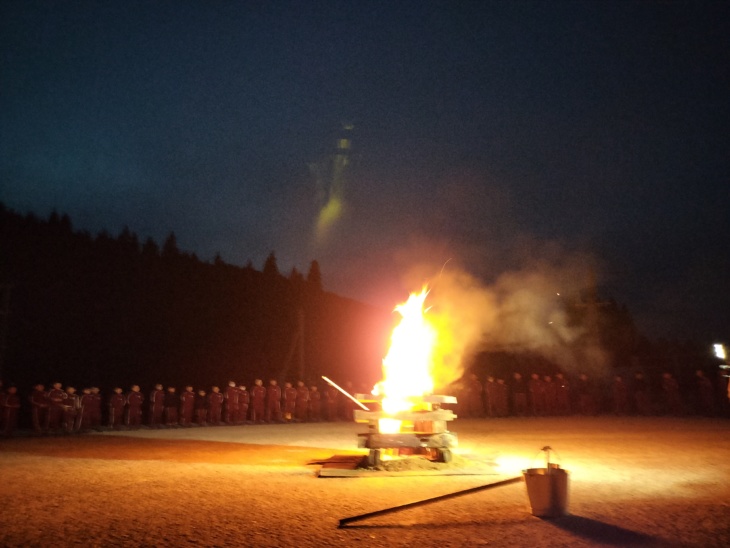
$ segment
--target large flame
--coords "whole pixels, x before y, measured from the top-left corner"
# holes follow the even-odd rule
[[[436,343],[436,329],[429,321],[424,310],[424,302],[429,290],[425,286],[420,294],[412,293],[406,302],[395,307],[395,311],[401,315],[401,320],[393,331],[389,350],[383,361],[383,380],[375,386],[373,393],[382,396],[382,408],[385,413],[393,414],[413,408],[413,399],[433,392],[434,386],[432,375],[434,347]]]

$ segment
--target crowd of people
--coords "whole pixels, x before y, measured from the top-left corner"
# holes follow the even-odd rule
[[[475,374],[469,375],[457,385],[458,413],[461,417],[552,416],[609,414],[622,415],[654,415],[661,414],[677,416],[691,414],[714,416],[727,407],[730,389],[724,377],[719,378],[716,385],[702,370],[695,370],[693,384],[682,386],[671,372],[664,372],[659,379],[649,379],[641,372],[636,373],[628,380],[617,374],[608,382],[596,382],[583,372],[572,380],[560,372],[553,375],[541,375],[534,373],[525,379],[521,373],[514,372],[508,385],[504,379],[488,376],[482,383]]]
[[[341,394],[339,390],[329,385],[322,391],[315,385],[307,386],[302,380],[296,383],[286,382],[283,387],[273,378],[266,387],[261,379],[256,379],[251,388],[231,380],[223,389],[213,385],[210,390],[196,389],[189,385],[179,392],[176,387],[157,384],[148,394],[144,394],[138,385],[132,385],[127,392],[117,386],[105,399],[98,387],[85,388],[79,392],[74,387],[55,382],[49,390],[42,384],[37,384],[27,398],[32,430],[37,434],[67,434],[110,429],[169,428],[270,423],[352,420],[355,402]],[[0,384],[0,431],[6,436],[12,436],[18,425],[21,400],[14,385],[3,391]]]
[[[295,422],[351,421],[357,404],[332,385],[322,387],[301,381],[280,385],[276,379],[271,379],[266,386],[261,379],[256,379],[251,387],[230,381],[226,387],[212,386],[208,391],[187,386],[179,393],[176,387],[158,384],[146,395],[137,384],[126,391],[117,386],[105,399],[97,386],[79,391],[56,381],[48,391],[42,383],[35,386],[27,399],[31,428],[37,434],[58,434],[110,429],[168,428]],[[643,373],[636,373],[629,383],[620,375],[615,375],[610,383],[595,383],[584,373],[571,380],[561,372],[551,375],[531,374],[527,379],[520,373],[513,373],[508,384],[503,378],[488,376],[482,381],[472,373],[445,391],[457,396],[456,416],[471,418],[522,416],[552,416],[612,414],[619,415],[646,415],[665,414],[679,416],[689,413],[712,416],[728,408],[724,390],[730,390],[724,377],[719,379],[717,385],[701,371],[696,370],[693,386],[683,388],[670,372],[663,373],[657,383],[650,383]],[[4,390],[0,382],[0,433],[11,437],[17,428],[22,401],[15,385]],[[344,391],[355,394],[352,382],[346,382]],[[364,387],[358,387],[363,394],[370,391]]]

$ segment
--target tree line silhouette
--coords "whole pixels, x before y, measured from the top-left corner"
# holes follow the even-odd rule
[[[21,387],[57,381],[78,386],[96,385],[106,389],[117,386],[162,384],[208,386],[232,379],[249,383],[256,377],[313,380],[322,375],[362,382],[376,382],[393,320],[391,313],[323,290],[319,264],[313,260],[305,277],[294,268],[288,276],[281,275],[273,251],[260,272],[250,265],[240,267],[225,263],[219,255],[209,263],[179,249],[173,232],[160,247],[151,237],[141,243],[137,235],[126,227],[115,237],[104,231],[94,236],[85,231],[74,230],[69,216],[53,212],[44,220],[31,213],[21,215],[0,204],[0,283],[9,296],[3,331],[5,340],[0,377]]]
[[[174,233],[170,233],[161,246],[150,237],[143,242],[126,226],[116,237],[103,230],[93,237],[88,231],[74,230],[69,215],[52,212],[47,219],[16,212],[0,204],[0,378],[26,390],[34,384],[58,381],[79,386],[95,385],[107,390],[115,386],[164,384],[206,386],[231,380],[247,383],[258,377],[314,382],[322,375],[372,386],[379,378],[395,316],[391,312],[324,291],[319,264],[313,259],[305,276],[294,268],[283,276],[272,251],[259,272],[250,263],[243,267],[228,264],[218,255],[209,263],[179,249]],[[640,370],[650,375],[670,371],[681,380],[700,368],[713,375],[718,366],[698,342],[671,340],[651,341],[640,333],[626,307],[612,300],[600,302],[594,288],[565,305],[572,324],[586,326],[584,336],[573,344],[574,353],[599,345],[610,370]],[[546,352],[486,348],[466,357],[466,368],[481,375],[537,372],[548,374],[561,368]]]

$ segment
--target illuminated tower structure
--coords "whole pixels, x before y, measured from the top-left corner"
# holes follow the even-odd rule
[[[327,166],[314,166],[319,183],[322,200],[317,220],[316,234],[318,242],[323,239],[331,228],[342,216],[345,205],[345,192],[348,172],[351,160],[351,139],[350,135],[355,126],[346,122],[342,127],[342,132],[337,140],[335,152]]]

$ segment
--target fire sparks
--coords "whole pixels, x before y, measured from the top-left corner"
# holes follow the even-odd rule
[[[405,303],[398,305],[395,309],[401,316],[401,320],[392,332],[390,349],[383,361],[384,379],[375,386],[373,394],[382,396],[382,408],[385,413],[392,414],[413,409],[412,398],[419,398],[426,394],[432,393],[434,388],[431,373],[433,365],[433,351],[436,340],[436,330],[429,322],[424,310],[424,302],[429,290],[424,287],[420,294],[413,293]]]

